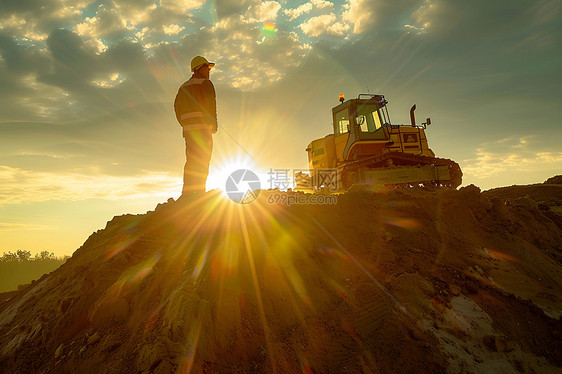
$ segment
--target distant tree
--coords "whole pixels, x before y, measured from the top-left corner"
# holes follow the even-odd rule
[[[32,257],[30,251],[26,250],[18,250],[14,253],[10,252],[3,252],[2,256],[0,256],[0,262],[23,261],[46,261],[48,260],[65,261],[72,256],[65,255],[60,257],[55,255],[54,252],[49,252],[48,250],[44,250],[36,254]]]
[[[35,255],[35,260],[49,260],[56,259],[56,258],[53,252],[50,252],[46,250],[44,250],[39,253]]]
[[[2,258],[1,256],[0,261],[5,262],[17,261],[18,258],[16,254],[9,251],[8,252],[4,252]]]
[[[26,250],[17,250],[16,253],[17,257],[19,261],[27,261],[31,259],[31,252]]]

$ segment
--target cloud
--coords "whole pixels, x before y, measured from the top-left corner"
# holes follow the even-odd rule
[[[396,0],[392,1],[378,0],[347,0],[342,15],[342,20],[352,25],[354,34],[362,34],[370,31],[375,30],[385,33],[399,30],[408,24],[412,26],[413,21],[425,23],[422,19],[427,18],[436,8],[434,2],[440,0]],[[420,27],[419,23],[413,27]]]
[[[92,83],[100,87],[107,88],[113,88],[120,84],[124,81],[123,77],[118,73],[112,73],[102,79],[100,79],[92,81]]]
[[[106,7],[103,3],[99,8],[95,17],[87,18],[82,23],[78,24],[74,27],[74,31],[80,35],[86,37],[109,37],[125,33],[127,30],[127,22],[116,8],[112,7]]]
[[[58,173],[40,172],[0,166],[0,205],[29,203],[33,202],[54,200],[69,201],[77,201],[95,198],[101,198],[118,201],[123,200],[145,198],[167,198],[180,188],[181,180],[177,177],[167,173],[149,172],[133,176],[119,176],[70,173]]]
[[[299,25],[299,26],[305,34],[309,36],[316,37],[324,33],[330,33],[329,27],[333,25],[336,19],[333,13],[323,15],[309,18],[307,21]]]
[[[301,16],[310,12],[314,9],[322,9],[329,8],[333,7],[333,3],[325,0],[312,0],[308,2],[301,5],[296,8],[286,9],[284,10],[284,14],[288,16],[290,21],[291,21]]]
[[[215,9],[219,20],[226,18],[243,14],[249,9],[259,5],[261,1],[257,0],[215,0]]]
[[[120,16],[124,19],[127,24],[132,25],[144,24],[150,22],[154,18],[158,8],[153,0],[114,0],[103,3],[107,7],[114,8],[118,11]]]
[[[288,16],[290,21],[291,21],[301,16],[301,15],[309,13],[313,8],[313,6],[312,2],[308,2],[304,4],[303,4],[296,8],[290,9],[286,9],[284,10],[284,14]]]
[[[28,0],[26,1],[4,1],[0,2],[0,12],[3,14],[22,13],[43,5],[45,3],[41,0]],[[52,5],[53,1],[47,1],[47,5]]]
[[[42,1],[28,0],[26,1],[6,1],[0,2],[0,28],[12,35],[16,35],[21,38],[33,41],[39,41],[44,40],[51,31],[64,25],[74,25],[82,21],[82,14],[81,9],[87,5],[88,1],[76,0],[46,0]]]
[[[498,2],[489,2],[485,0],[475,0],[471,2],[460,2],[441,0],[425,0],[412,13],[410,25],[420,28],[430,37],[441,42],[446,41],[450,42],[452,47],[456,45],[462,48],[472,44],[476,45],[484,43],[497,45],[504,44],[504,48],[520,42],[519,48],[524,45],[533,48],[543,45],[554,45],[557,38],[553,28],[554,18],[559,17],[561,5],[559,0],[547,0],[534,2],[514,1],[508,3]]]
[[[142,46],[127,39],[123,39],[112,44],[109,48],[98,39],[90,39],[86,42],[75,32],[62,29],[56,29],[49,36],[46,42],[48,49],[48,54],[39,56],[44,65],[31,70],[34,74],[31,79],[31,84],[44,84],[59,87],[73,94],[75,99],[81,96],[80,100],[84,99],[91,105],[100,101],[109,107],[113,107],[119,100],[108,100],[107,95],[93,89],[92,82],[102,81],[111,74],[119,73],[129,77],[133,76],[139,69],[146,68],[146,57]],[[48,60],[49,53],[51,61]]]
[[[278,13],[281,8],[281,6],[278,2],[274,1],[264,1],[258,5],[253,8],[252,16],[258,20],[258,21],[262,22],[270,20],[271,21],[276,19]]]
[[[55,230],[55,227],[50,225],[32,224],[22,223],[0,222],[0,232],[14,232],[12,231],[28,232],[38,230],[44,231],[45,230]]]
[[[18,44],[16,40],[11,36],[9,34],[0,32],[0,55],[3,60],[3,64],[11,76],[16,75],[26,74],[34,72],[39,72],[46,71],[47,67],[49,61],[44,52],[36,48],[28,47]],[[2,64],[0,64],[0,69],[2,68]],[[2,91],[0,87],[0,96]]]
[[[177,25],[178,24],[170,24],[172,25],[167,25],[163,26],[163,30],[165,34],[170,35],[175,35],[179,33],[183,30],[185,29],[185,27]]]
[[[193,55],[202,55],[216,62],[213,74],[213,81],[217,84],[224,85],[244,90],[254,90],[277,82],[289,71],[299,65],[308,52],[308,46],[299,40],[298,36],[294,32],[278,31],[274,37],[269,39],[262,35],[262,23],[256,23],[254,19],[241,16],[233,16],[220,19],[212,28],[204,28],[196,34],[189,34],[184,37],[180,46],[174,46],[170,47],[179,60],[188,61]],[[157,53],[167,54],[162,47]]]
[[[142,46],[129,40],[122,40],[116,43],[115,43],[108,49],[104,55],[109,66],[114,67],[124,72],[132,72],[145,66],[146,56]],[[105,69],[110,70],[111,68]]]
[[[343,20],[352,24],[353,26],[353,33],[358,34],[362,33],[374,24],[374,13],[372,4],[376,1],[371,2],[368,0],[348,0],[348,1],[345,7],[346,11],[343,12],[342,17]]]
[[[350,27],[347,23],[340,22],[336,22],[328,26],[327,33],[333,35],[340,36],[344,35],[349,31]]]
[[[94,16],[85,19],[80,23],[74,26],[73,30],[84,38],[92,38],[117,39],[129,37],[132,33],[148,45],[154,46],[161,42],[166,35],[176,35],[188,25],[194,23],[193,18],[190,11],[204,4],[203,0],[173,0],[161,1],[158,6],[154,1],[147,0],[136,2],[128,0],[118,0],[102,2],[97,9]]]
[[[299,25],[299,27],[305,35],[312,37],[316,37],[320,36],[324,34],[328,35],[341,36],[347,33],[350,28],[350,24],[340,21],[335,21],[338,19],[334,13],[330,13],[328,14],[324,14],[317,16],[311,17],[307,20]]]
[[[28,70],[26,68],[27,62],[25,56],[25,52],[24,48],[20,47],[13,38],[6,34],[0,34],[0,53],[3,58],[5,65],[8,70],[13,71]]]
[[[562,170],[562,152],[554,150],[553,151],[541,149],[540,145],[534,137],[522,137],[518,139],[512,137],[500,139],[493,143],[485,143],[476,149],[476,157],[471,159],[465,160],[463,164],[463,172],[471,178],[484,179],[496,177],[506,173],[526,173],[536,171],[539,166],[544,169]]]
[[[62,29],[57,29],[50,34],[47,40],[47,46],[53,59],[54,71],[52,74],[45,74],[41,79],[45,82],[62,87],[67,88],[79,86],[91,80],[98,67],[98,63],[99,57],[92,51],[88,51],[85,47],[83,42],[78,35],[70,31]]]
[[[329,7],[333,7],[333,3],[329,1],[323,0],[311,0],[311,2],[316,8],[321,9],[327,8]]]
[[[179,13],[184,13],[192,9],[197,8],[201,6],[205,3],[205,0],[160,0],[160,6],[164,9],[168,9],[174,12]]]
[[[46,16],[31,15],[28,23],[34,23],[35,36],[49,24],[44,22],[45,18],[64,20],[64,23],[74,24],[72,29],[81,42],[69,39],[72,58],[54,45],[61,32],[50,30],[46,44],[53,59],[53,73],[40,73],[38,81],[71,90],[85,90],[92,82],[101,87],[110,87],[107,77],[116,72],[107,58],[111,53],[113,45],[124,40],[136,40],[144,50],[152,50],[146,55],[176,53],[174,59],[184,65],[193,55],[200,54],[208,56],[227,67],[233,66],[236,70],[221,69],[218,65],[214,71],[214,76],[219,83],[230,82],[232,87],[244,89],[256,89],[278,81],[289,71],[299,65],[310,49],[307,37],[348,37],[350,30],[359,33],[367,29],[367,23],[361,17],[369,18],[379,1],[364,3],[359,0],[351,0],[342,15],[342,8],[335,9],[333,2],[322,0],[312,0],[294,9],[285,9],[284,14],[290,15],[290,19],[311,12],[320,12],[330,9],[332,13],[313,16],[298,25],[278,28],[275,35],[265,38],[261,30],[263,20],[276,20],[283,6],[276,1],[242,0],[218,0],[214,3],[219,20],[211,26],[194,14],[200,11],[197,7],[202,6],[203,0],[180,1],[168,0],[156,4],[151,0],[129,0],[101,1],[97,7],[85,1],[79,4],[88,7],[91,17],[75,22],[74,14],[81,9],[68,0],[52,1],[51,7],[45,10]],[[287,56],[292,56],[292,61],[282,61]],[[122,74],[125,81],[131,74]],[[25,14],[34,11],[29,6]],[[82,71],[78,72],[78,66],[82,66]],[[69,10],[65,13],[65,5]],[[146,60],[148,56],[141,56]]]

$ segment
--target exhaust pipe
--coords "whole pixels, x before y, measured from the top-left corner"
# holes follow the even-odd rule
[[[414,127],[416,127],[415,120],[415,116],[414,111],[416,110],[416,106],[415,104],[411,107],[410,112],[411,126]]]

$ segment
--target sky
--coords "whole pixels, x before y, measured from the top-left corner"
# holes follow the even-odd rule
[[[269,170],[307,168],[307,143],[331,133],[331,108],[337,105],[340,92],[350,99],[361,93],[384,94],[389,102],[390,117],[394,124],[409,123],[409,108],[416,103],[418,119],[432,118],[432,124],[427,130],[429,144],[438,157],[456,160],[464,171],[463,185],[474,184],[484,189],[515,184],[539,183],[562,172],[562,45],[561,0],[526,1],[364,0],[259,1],[255,0],[0,0],[0,252],[26,248],[34,253],[46,249],[60,255],[72,254],[93,231],[103,228],[114,215],[144,213],[170,198],[180,196],[185,153],[181,129],[174,117],[173,102],[179,86],[190,77],[189,60],[199,54],[216,63],[210,75],[216,89],[219,129],[214,138],[214,150],[207,189],[222,188],[230,171],[247,166],[266,176]]]

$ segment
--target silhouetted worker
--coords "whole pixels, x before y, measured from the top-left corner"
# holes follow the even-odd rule
[[[215,64],[200,56],[196,56],[191,62],[192,77],[180,87],[174,102],[176,117],[183,129],[183,134],[186,144],[186,161],[184,169],[184,183],[181,197],[195,196],[205,192],[205,185],[208,174],[213,144],[212,134],[216,133],[217,129],[216,97],[214,87],[209,78],[211,69]]]

